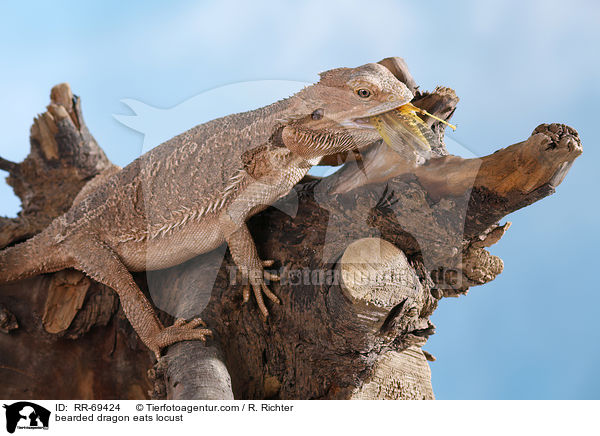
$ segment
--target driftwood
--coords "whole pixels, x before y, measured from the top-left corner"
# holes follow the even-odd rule
[[[444,125],[427,120],[441,140],[427,165],[407,169],[384,143],[375,144],[360,156],[330,157],[323,163],[347,161],[340,171],[324,179],[307,177],[287,197],[248,222],[262,258],[274,259],[284,279],[271,285],[283,304],[270,306],[270,319],[263,323],[253,302],[242,305],[241,284],[225,247],[169,269],[135,276],[163,313],[163,319],[201,315],[215,334],[208,344],[189,342],[172,345],[159,364],[153,366],[152,355],[144,349],[122,314],[113,291],[71,270],[0,287],[0,396],[7,398],[194,398],[198,399],[271,398],[434,399],[427,360],[434,359],[421,348],[435,329],[429,319],[441,298],[465,294],[470,287],[492,281],[503,269],[502,261],[485,250],[500,239],[509,226],[497,224],[503,216],[553,193],[582,149],[577,133],[567,126],[556,124],[538,126],[529,139],[479,159],[464,159],[448,155],[443,145]],[[11,245],[40,231],[83,193],[117,170],[106,158],[85,127],[78,100],[64,84],[53,88],[49,110],[36,119],[31,132],[31,153],[22,164],[0,161],[24,207],[18,218],[0,219],[0,246]],[[430,93],[420,92],[402,59],[390,58],[380,62],[416,92],[415,104],[442,118],[450,118],[459,100],[451,89],[441,87]],[[55,379],[71,381],[57,385]]]

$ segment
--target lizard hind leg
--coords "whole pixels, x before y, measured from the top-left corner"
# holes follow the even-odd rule
[[[73,266],[73,261],[65,251],[63,246],[54,242],[51,235],[52,229],[50,228],[42,232],[23,242],[0,251],[0,283],[20,280],[40,274],[53,272]]]
[[[150,350],[154,352],[158,361],[162,349],[174,343],[187,340],[204,340],[211,334],[211,330],[196,328],[205,324],[198,318],[188,322],[179,318],[172,326],[164,327],[158,318],[151,304],[136,284],[131,274],[115,252],[100,240],[87,238],[83,242],[67,244],[76,263],[75,268],[82,271],[93,279],[113,289],[118,295],[125,314],[142,341]],[[79,248],[75,247],[85,247],[85,253]]]

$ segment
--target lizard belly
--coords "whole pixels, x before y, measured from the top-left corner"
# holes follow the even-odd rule
[[[165,235],[142,242],[130,242],[120,245],[116,250],[126,267],[132,271],[156,270],[171,267],[182,263],[196,256],[213,250],[223,244],[225,240],[216,216],[195,223],[191,223]]]

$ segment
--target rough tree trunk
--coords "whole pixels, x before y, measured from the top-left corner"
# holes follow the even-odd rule
[[[509,226],[497,224],[502,217],[554,192],[582,148],[575,130],[559,124],[538,126],[529,139],[482,158],[469,160],[448,155],[443,145],[444,125],[426,120],[442,140],[428,164],[408,173],[394,152],[379,142],[335,174],[323,179],[307,177],[285,198],[248,222],[262,259],[274,259],[284,279],[272,285],[283,305],[270,307],[271,318],[264,324],[253,302],[242,305],[241,286],[225,247],[169,269],[135,276],[141,287],[149,292],[164,318],[202,316],[216,335],[208,344],[189,342],[172,345],[159,365],[155,365],[124,317],[114,293],[75,271],[66,271],[0,287],[0,396],[6,398],[145,398],[271,398],[434,399],[427,360],[434,359],[421,348],[435,329],[429,319],[441,298],[463,294],[470,287],[492,281],[503,269],[502,261],[484,249],[500,239]],[[83,187],[85,192],[117,169],[106,158],[85,127],[78,100],[64,83],[53,88],[49,109],[35,120],[31,133],[31,154],[20,165],[0,159],[0,168],[9,172],[9,181],[24,205],[17,219],[0,219],[0,248],[32,236],[69,207]],[[420,92],[401,58],[390,58],[381,62],[416,93],[415,104],[442,118],[450,118],[459,100],[451,89],[439,88],[430,93]],[[54,383],[68,378],[72,383]]]

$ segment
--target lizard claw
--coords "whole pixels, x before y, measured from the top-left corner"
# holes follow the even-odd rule
[[[195,318],[187,323],[187,327],[190,328],[202,327],[206,328],[207,326],[205,322],[200,318]]]
[[[187,319],[181,318],[177,318],[173,324],[172,326],[175,327],[181,327],[185,325],[186,325],[186,328],[194,328],[199,326],[206,327],[206,323],[200,318],[196,318],[190,321],[185,320]]]
[[[182,318],[178,318],[174,321],[173,326],[180,326],[184,325],[187,321],[186,319]]]
[[[248,302],[250,297],[250,292],[251,286],[250,284],[246,284],[243,288],[243,302],[244,304]]]
[[[261,260],[263,267],[268,267],[272,266],[275,262],[274,260]]]
[[[276,282],[281,280],[280,276],[278,274],[265,271],[264,274],[265,276],[268,280]]]
[[[262,292],[273,302],[277,304],[281,304],[280,300],[279,299],[268,287],[263,281],[261,284]]]

